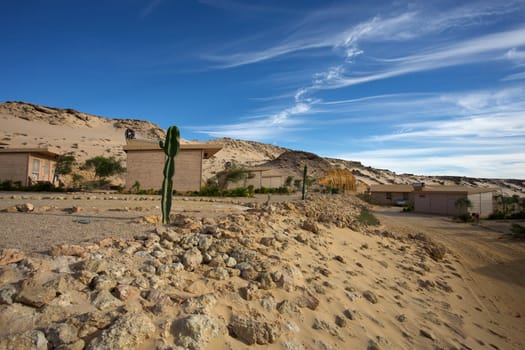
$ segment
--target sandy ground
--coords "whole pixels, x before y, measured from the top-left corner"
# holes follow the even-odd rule
[[[31,213],[0,213],[0,249],[8,247],[37,252],[44,252],[54,245],[63,243],[74,244],[97,241],[108,237],[129,239],[152,230],[151,225],[145,224],[141,218],[160,215],[160,196],[140,196],[96,193],[86,194],[68,194],[52,193],[46,194],[14,192],[0,192],[0,210],[20,204],[31,203],[36,209]],[[219,198],[173,197],[172,215],[181,214],[197,217],[216,217],[243,212],[253,203],[268,202],[268,195],[258,195],[253,198]],[[274,196],[269,199],[273,202],[297,199],[299,195]],[[79,212],[71,213],[73,207],[79,208]]]
[[[377,215],[381,221],[393,229],[406,232],[423,232],[435,240],[445,244],[468,274],[465,278],[468,283],[468,292],[482,307],[484,312],[488,312],[496,325],[500,316],[504,316],[515,320],[506,326],[514,330],[518,336],[525,340],[525,241],[512,239],[507,236],[511,222],[507,221],[482,221],[478,224],[453,223],[452,218],[429,215],[402,213],[396,208],[378,208]]]
[[[218,338],[210,343],[209,349],[289,349],[281,344],[285,341],[302,344],[304,349],[324,349],[365,348],[400,349],[523,349],[525,345],[525,242],[502,238],[502,234],[510,224],[484,222],[480,225],[456,223],[449,218],[398,212],[400,208],[375,208],[374,212],[382,223],[378,229],[358,231],[332,226],[322,227],[320,234],[308,234],[306,244],[295,238],[288,240],[288,248],[277,253],[262,246],[258,252],[265,252],[273,268],[289,267],[297,271],[294,283],[315,290],[320,303],[316,311],[305,308],[289,316],[266,310],[257,298],[250,302],[242,299],[237,291],[248,283],[240,278],[218,281],[203,278],[196,272],[181,272],[177,283],[166,287],[166,294],[180,295],[181,290],[191,291],[197,295],[213,292],[222,297],[211,313],[228,320],[232,314],[244,313],[265,315],[267,322],[282,322],[290,329],[277,343],[266,346],[249,346],[233,338]],[[158,214],[158,196],[70,195],[14,194],[0,193],[0,208],[28,202],[36,206],[36,213],[0,213],[0,247],[16,247],[31,251],[42,251],[57,243],[78,243],[112,237],[128,238],[152,230],[155,225],[136,223],[141,217]],[[208,199],[175,197],[173,211],[197,217],[218,216],[244,212],[249,207],[268,200],[265,195],[252,199]],[[277,231],[284,237],[305,234],[297,229],[297,221],[289,211],[287,216],[260,216],[259,221],[247,221],[245,234],[255,247],[260,237],[271,237]],[[445,244],[449,251],[443,261],[435,261],[429,258],[417,241],[389,237],[379,234],[385,230],[401,238],[421,232],[433,240]],[[295,294],[281,289],[273,289],[260,294],[261,299],[292,300]],[[353,319],[343,328],[332,324],[336,315],[343,315],[343,311],[353,313]],[[363,295],[372,290],[378,301],[371,303]],[[288,201],[298,198],[274,196],[271,201]],[[70,215],[66,210],[74,206],[81,207],[80,212]],[[154,348],[154,337],[143,349]]]

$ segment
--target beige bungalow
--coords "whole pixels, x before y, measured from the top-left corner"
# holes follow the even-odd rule
[[[393,205],[403,202],[407,204],[413,204],[415,212],[443,215],[457,216],[469,213],[473,214],[477,214],[481,217],[486,217],[493,213],[493,196],[497,189],[491,188],[476,188],[461,186],[426,186],[423,182],[411,185],[374,185],[370,186],[370,194],[372,199],[372,203],[383,205]],[[460,205],[460,199],[469,200],[472,206],[470,207]]]
[[[461,186],[425,186],[418,190],[414,190],[414,211],[417,212],[444,215],[457,216],[469,213],[479,215],[479,217],[487,217],[493,213],[493,197],[497,189],[491,188],[473,188]],[[466,199],[470,200],[471,207],[461,206],[457,200]]]
[[[38,182],[54,182],[54,175],[58,153],[48,148],[0,148],[0,181],[9,180],[15,182],[19,182],[23,186],[28,186]]]
[[[413,197],[414,185],[371,185],[369,190],[371,197],[372,203],[382,205],[396,205],[396,203],[406,202],[408,204],[413,204]]]
[[[141,189],[152,189],[157,190],[161,189],[163,178],[163,172],[166,156],[164,152],[160,147],[158,142],[142,140],[130,139],[124,149],[127,155],[126,188],[130,189],[134,184],[138,183]],[[202,160],[209,158],[222,149],[222,146],[217,144],[193,143],[181,144],[179,152],[175,158],[175,174],[173,180],[173,189],[179,192],[184,192],[199,191],[202,185],[202,173],[203,171]]]

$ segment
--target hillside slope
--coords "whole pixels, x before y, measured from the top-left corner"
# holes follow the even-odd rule
[[[99,155],[113,156],[125,162],[125,154],[122,148],[126,143],[124,133],[127,128],[135,130],[137,138],[156,140],[162,139],[166,131],[149,121],[129,119],[112,119],[68,109],[48,107],[22,102],[0,102],[0,141],[8,143],[9,147],[52,147],[61,152],[73,152],[80,166],[86,159]],[[505,194],[525,196],[525,180],[491,179],[481,179],[447,176],[425,176],[409,174],[397,174],[391,171],[364,166],[360,162],[320,157],[309,152],[296,151],[273,145],[251,141],[237,140],[229,138],[219,138],[207,142],[223,144],[223,149],[214,156],[203,162],[203,181],[224,169],[225,163],[232,162],[245,167],[262,166],[276,169],[295,178],[301,178],[304,165],[308,166],[310,176],[316,179],[322,177],[325,172],[335,167],[351,170],[358,180],[366,184],[404,184],[416,182],[424,182],[428,184],[457,184],[477,187],[481,186],[500,187]]]

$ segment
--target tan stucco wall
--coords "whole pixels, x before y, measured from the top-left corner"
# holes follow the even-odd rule
[[[161,150],[154,150],[136,151],[127,151],[126,188],[130,189],[137,180],[141,189],[153,189],[157,190],[161,188],[163,179],[163,170],[165,162],[165,153]],[[202,173],[202,150],[181,150],[175,159],[175,171],[173,189],[179,192],[197,191],[200,190]]]
[[[411,193],[407,193],[405,194],[401,192],[390,192],[391,196],[391,200],[387,198],[387,193],[389,192],[375,192],[371,194],[371,200],[373,204],[384,205],[395,205],[396,201],[401,200],[406,200],[409,202],[413,202],[413,194]]]
[[[268,176],[262,178],[262,186],[268,188],[278,188],[282,186],[283,186],[284,181],[283,180],[283,176]]]
[[[493,192],[485,192],[487,193],[469,194],[468,196],[473,206],[469,210],[469,212],[474,213],[478,213],[482,217],[487,217],[493,213]]]
[[[415,212],[438,214],[443,215],[457,216],[469,213],[478,213],[482,217],[486,217],[493,212],[492,192],[472,194],[450,193],[428,193],[416,194],[415,199]],[[473,206],[470,208],[456,206],[456,202],[458,199],[466,197],[467,195]]]
[[[435,214],[456,216],[467,213],[467,208],[460,208],[455,205],[456,201],[460,198],[466,196],[461,194],[435,193],[415,193],[415,203],[414,207],[416,212]]]
[[[28,168],[28,153],[6,153],[4,154],[0,154],[0,181],[10,180],[14,182],[19,181],[21,182],[23,186],[27,186]]]

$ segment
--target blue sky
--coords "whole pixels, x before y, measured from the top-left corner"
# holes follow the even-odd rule
[[[186,139],[199,140],[227,137],[259,141],[316,153],[320,155],[360,161],[365,165],[406,173],[525,179],[525,1],[341,1],[139,0],[73,1],[69,0],[35,1],[6,1],[0,13],[0,101],[17,100],[57,107],[70,108],[107,117],[146,119],[166,128],[176,124]]]

